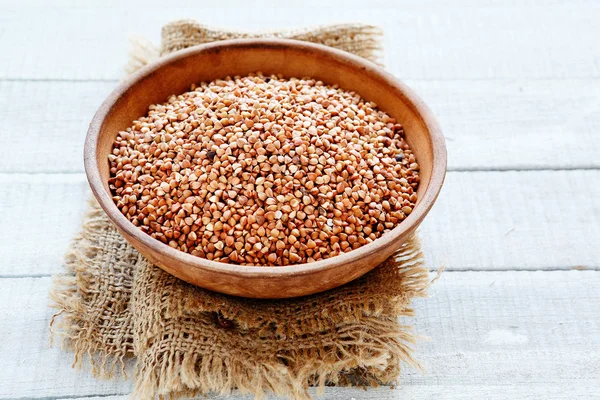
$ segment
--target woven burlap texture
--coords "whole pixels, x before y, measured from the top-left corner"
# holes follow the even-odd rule
[[[185,283],[155,267],[128,244],[94,200],[90,200],[81,231],[73,240],[65,261],[66,273],[56,277],[51,291],[52,305],[59,310],[51,323],[54,335],[62,337],[64,346],[75,353],[75,365],[81,365],[84,359],[89,359],[94,375],[110,377],[125,369],[125,360],[135,358],[135,398],[150,398],[158,395],[181,396],[212,392],[226,394],[235,389],[259,398],[268,392],[294,399],[310,398],[307,387],[331,385],[373,385],[394,383],[399,374],[401,362],[417,367],[411,347],[415,340],[411,327],[399,323],[399,317],[412,317],[411,299],[425,296],[429,281],[418,240],[413,236],[387,261],[366,275],[344,286],[322,293],[301,298],[280,300],[261,300],[237,298],[207,291]],[[338,47],[375,60],[380,49],[380,37],[376,28],[362,25],[340,25],[299,32],[279,33],[274,36],[299,38]],[[191,21],[178,21],[163,27],[161,54],[209,41],[248,35],[211,30]],[[138,41],[129,65],[131,71],[158,56],[159,52],[147,43]]]

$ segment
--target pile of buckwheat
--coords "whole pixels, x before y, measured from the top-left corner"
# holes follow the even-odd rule
[[[417,200],[418,164],[403,137],[403,128],[373,103],[364,100],[357,94],[310,79],[285,79],[280,76],[264,76],[259,74],[225,79],[202,84],[179,96],[171,96],[166,103],[150,106],[147,115],[134,122],[126,131],[119,132],[109,157],[111,177],[109,183],[115,203],[127,218],[146,233],[176,249],[207,259],[246,265],[278,266],[310,262],[335,256],[371,242],[393,228],[410,214]]]

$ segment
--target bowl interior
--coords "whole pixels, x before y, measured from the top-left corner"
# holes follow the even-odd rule
[[[407,87],[401,92],[380,77],[372,75],[367,69],[353,63],[333,57],[329,52],[323,54],[301,48],[281,46],[278,42],[270,45],[265,43],[243,45],[245,41],[241,40],[241,45],[207,47],[204,51],[190,54],[186,57],[180,57],[136,81],[123,96],[117,100],[111,112],[103,122],[101,129],[102,140],[98,143],[97,152],[99,159],[98,168],[108,191],[109,166],[106,157],[111,150],[112,144],[118,132],[130,126],[134,120],[146,114],[150,105],[165,102],[169,96],[189,91],[191,84],[238,75],[245,75],[259,71],[265,74],[281,74],[287,77],[310,77],[321,80],[328,84],[339,84],[343,89],[355,91],[367,100],[377,103],[378,107],[393,117],[404,126],[407,141],[414,153],[421,168],[420,173],[421,183],[418,189],[419,202],[425,192],[429,183],[433,166],[434,152],[430,128],[413,103],[415,98],[411,100],[406,97]]]
[[[134,120],[147,113],[149,105],[164,102],[171,96],[190,90],[191,84],[232,76],[260,72],[267,74],[281,74],[286,77],[311,77],[329,84],[337,84],[344,89],[355,91],[368,101],[372,101],[404,126],[407,141],[414,153],[420,166],[419,199],[413,213],[393,230],[369,245],[345,254],[325,260],[328,268],[340,257],[354,254],[364,257],[385,247],[386,258],[395,250],[388,247],[400,245],[399,237],[404,237],[416,228],[434,202],[444,179],[446,163],[444,140],[437,124],[427,107],[404,85],[375,65],[358,57],[323,46],[288,40],[265,40],[249,39],[217,42],[180,51],[141,70],[120,84],[100,108],[90,126],[85,151],[86,171],[93,190],[101,205],[121,230],[125,224],[129,224],[126,230],[133,238],[126,236],[143,253],[140,235],[145,235],[124,218],[112,202],[108,185],[109,173],[108,155],[118,132],[130,126]],[[320,261],[315,263],[286,267],[271,268],[283,273],[290,272],[302,274],[305,267],[310,265],[312,270],[326,265]],[[196,265],[195,257],[178,252],[181,259]],[[236,266],[240,272],[257,271],[262,268]],[[166,263],[163,259],[148,257],[162,266]],[[164,245],[163,253],[174,254],[172,249]],[[206,265],[228,264],[204,261]],[[188,277],[181,273],[179,277],[191,281]],[[156,242],[156,246],[163,245],[159,241],[146,237]]]

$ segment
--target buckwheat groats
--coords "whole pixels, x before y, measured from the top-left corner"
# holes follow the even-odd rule
[[[165,103],[150,106],[147,115],[137,120],[125,131],[119,132],[109,159],[111,176],[109,183],[115,204],[127,218],[146,233],[176,249],[212,260],[245,265],[278,266],[310,262],[335,256],[371,242],[393,228],[410,214],[417,200],[418,164],[403,137],[403,129],[394,119],[355,93],[308,78],[299,79],[259,74],[225,79],[202,84],[179,96],[173,96]]]

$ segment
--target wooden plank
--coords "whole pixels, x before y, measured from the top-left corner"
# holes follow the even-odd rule
[[[557,385],[497,385],[472,385],[466,386],[454,385],[420,386],[411,386],[392,388],[386,387],[370,388],[366,390],[355,388],[349,388],[327,387],[321,396],[314,390],[309,391],[315,399],[322,400],[417,400],[429,399],[434,400],[475,399],[498,400],[514,399],[525,400],[564,400],[591,399],[598,391],[598,385],[565,387]],[[244,400],[253,400],[255,397],[236,394],[232,396],[207,396],[206,398],[212,400],[223,400],[227,399]],[[73,400],[127,400],[131,397],[123,395],[124,396],[112,396],[73,398]],[[266,396],[267,400],[282,399],[272,396]]]
[[[600,132],[600,80],[518,80],[491,81],[407,81],[430,107],[438,118],[446,138],[449,168],[464,170],[551,169],[600,168],[600,142],[597,137]]]
[[[430,106],[438,118],[446,136],[450,170],[600,168],[600,142],[597,138],[600,128],[600,80],[582,80],[500,81],[408,81]],[[31,173],[48,172],[83,172],[82,147],[88,124],[98,107],[114,86],[115,82],[0,82],[0,120],[4,122],[0,128],[0,143],[10,143],[10,151],[6,151],[0,159],[0,173],[13,172]]]
[[[30,276],[45,275],[61,271],[63,256],[71,239],[80,228],[85,201],[89,190],[83,174],[71,175],[29,175],[25,176],[10,174],[0,176],[0,182],[4,189],[0,191],[0,254],[2,254],[2,263],[0,267],[0,276]]]
[[[600,171],[549,171],[463,172],[449,173],[440,198],[423,224],[421,229],[425,253],[431,257],[431,265],[436,268],[440,263],[457,270],[480,269],[558,269],[584,268],[598,269],[600,265],[600,211],[597,200],[600,195],[600,187],[594,182],[600,182]]]
[[[598,391],[600,366],[600,313],[598,294],[600,289],[600,272],[595,271],[509,272],[445,272],[431,290],[431,298],[416,301],[416,332],[431,339],[417,346],[416,353],[424,365],[426,373],[404,370],[399,388],[395,391],[383,388],[368,391],[329,389],[325,398],[338,399],[352,397],[373,399],[434,398],[591,398]],[[119,381],[96,381],[83,372],[71,371],[71,355],[47,346],[48,336],[47,327],[52,311],[46,308],[46,294],[50,284],[50,278],[22,278],[18,279],[0,279],[0,327],[0,358],[4,361],[0,373],[0,398],[84,397],[114,394],[127,395],[131,389],[130,383]]]
[[[22,279],[0,279],[0,316],[0,332],[3,339],[0,343],[0,359],[9,363],[0,373],[0,398],[50,398],[64,395],[107,394],[126,394],[132,389],[132,383],[121,380],[97,380],[91,377],[89,371],[80,371],[72,369],[73,355],[65,353],[58,348],[50,347],[49,322],[53,312],[48,306],[48,292],[51,282],[50,278],[26,278]]]
[[[0,140],[5,143],[11,143],[10,147],[14,151],[5,151],[0,161],[0,172],[17,172],[28,173],[51,172],[83,172],[83,145],[88,125],[97,109],[116,84],[115,82],[0,82],[0,118],[3,122],[0,128]]]
[[[450,172],[438,201],[422,226],[421,235],[429,265],[434,269],[444,264],[449,270],[569,269],[576,268],[600,269],[600,248],[596,245],[600,240],[600,210],[596,204],[600,194],[600,187],[591,183],[600,181],[600,171],[466,172]],[[6,189],[0,192],[0,219],[3,227],[0,231],[0,252],[3,256],[3,262],[0,266],[0,276],[42,275],[60,272],[62,256],[72,236],[79,228],[87,191],[87,183],[83,174],[63,175],[0,175],[0,185]]]
[[[63,7],[56,7],[37,0],[36,7],[16,7],[20,3],[6,2],[1,6],[0,13],[4,35],[0,35],[0,79],[114,79],[120,77],[127,50],[126,37],[133,32],[158,41],[160,25],[177,18],[197,18],[213,25],[248,30],[288,28],[335,21],[361,21],[381,25],[386,31],[387,60],[393,73],[405,79],[465,79],[599,77],[600,73],[600,49],[596,44],[600,6],[597,2],[531,2],[519,5],[493,1],[483,3],[464,1],[456,7],[430,2],[424,4],[401,2],[318,1],[310,0],[275,8],[266,0],[247,2],[239,0],[222,5],[200,6],[193,1],[170,2],[168,8],[160,1],[139,1],[125,5],[116,2],[70,7],[74,2],[63,2]]]

